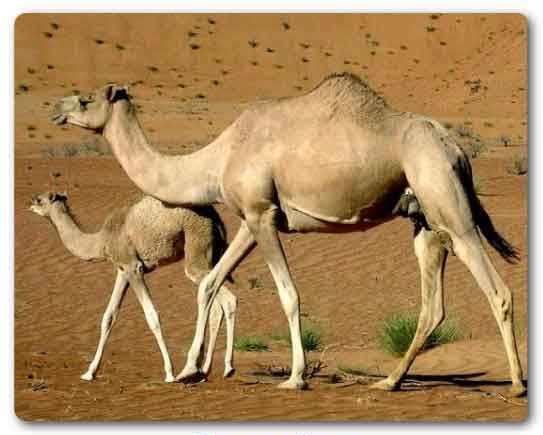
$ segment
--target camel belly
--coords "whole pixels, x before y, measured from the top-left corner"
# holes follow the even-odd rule
[[[334,167],[329,165],[325,167],[314,166],[306,171],[301,168],[296,172],[290,172],[283,177],[274,177],[282,210],[286,216],[290,229],[300,231],[308,227],[311,232],[329,224],[338,225],[355,225],[379,221],[389,216],[407,184],[402,170],[396,165],[383,165],[375,170],[369,171],[362,166],[345,164]]]

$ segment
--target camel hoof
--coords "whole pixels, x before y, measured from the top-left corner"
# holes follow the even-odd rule
[[[172,383],[176,381],[176,379],[173,375],[169,374],[171,375],[167,375],[164,381],[166,383]]]
[[[81,380],[90,381],[94,380],[94,375],[91,373],[87,372],[83,374],[80,377]]]
[[[187,366],[175,377],[175,381],[179,382],[180,381],[184,381],[188,379],[190,379],[199,373],[199,371],[197,367],[187,367]]]
[[[196,383],[201,381],[206,378],[205,374],[200,371],[196,368],[190,368],[192,367],[187,368],[185,367],[181,373],[176,376],[175,381],[185,383]]]
[[[283,389],[300,390],[304,390],[308,388],[308,383],[303,380],[292,380],[288,380],[283,382],[278,385],[278,388]]]
[[[393,391],[397,389],[397,383],[392,382],[388,379],[384,379],[382,380],[374,383],[369,386],[370,389],[386,391]]]
[[[512,397],[520,397],[526,395],[527,391],[526,387],[525,386],[521,384],[517,384],[512,386],[509,391],[509,396]]]
[[[235,369],[232,367],[228,367],[230,368],[225,368],[223,375],[224,378],[228,378],[232,376],[235,373]]]

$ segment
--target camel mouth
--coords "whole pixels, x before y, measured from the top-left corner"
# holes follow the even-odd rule
[[[60,113],[59,114],[55,114],[52,116],[51,117],[51,122],[52,122],[56,125],[61,125],[66,123],[67,119],[67,115]]]

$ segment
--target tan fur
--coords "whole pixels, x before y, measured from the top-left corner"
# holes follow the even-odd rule
[[[114,264],[120,275],[126,276],[129,283],[131,279],[144,288],[143,274],[161,265],[185,259],[185,273],[196,285],[213,268],[214,259],[224,251],[226,241],[221,238],[215,229],[222,226],[219,215],[210,207],[194,210],[176,206],[168,206],[150,196],[145,196],[132,205],[120,207],[112,211],[105,220],[100,230],[92,234],[88,234],[81,230],[67,204],[65,195],[48,192],[35,196],[32,200],[31,210],[51,220],[68,249],[75,255],[87,260],[106,259]],[[236,302],[235,297],[228,289],[223,288],[222,301],[218,302],[216,320],[210,335],[215,337],[222,318],[222,310],[227,316],[227,323],[232,325]],[[225,372],[228,376],[232,372],[231,355],[227,355]],[[97,362],[86,374],[85,379],[92,378],[98,366]],[[213,347],[208,350],[207,374],[210,367]],[[173,380],[173,375],[169,372],[169,379]]]
[[[362,80],[350,74],[330,76],[312,91],[304,95],[259,103],[247,110],[209,145],[192,154],[175,156],[162,155],[149,143],[138,121],[126,88],[111,84],[98,90],[90,103],[76,96],[60,99],[53,118],[56,123],[65,122],[102,132],[127,175],[145,193],[168,203],[182,205],[205,205],[223,203],[242,220],[240,230],[219,262],[200,284],[198,299],[198,317],[195,334],[185,367],[178,377],[184,379],[197,373],[199,356],[212,301],[225,278],[257,243],[273,275],[289,325],[293,359],[290,379],[280,385],[285,388],[303,388],[306,384],[302,377],[305,365],[300,330],[299,300],[277,231],[316,232],[364,231],[395,217],[394,211],[404,190],[409,186],[416,196],[432,234],[417,236],[415,245],[421,271],[424,301],[419,322],[419,333],[413,347],[393,373],[376,388],[395,389],[407,371],[424,340],[441,319],[439,276],[445,264],[433,233],[445,232],[450,236],[454,251],[470,270],[488,298],[500,330],[509,361],[514,394],[524,390],[513,326],[510,291],[500,278],[483,247],[481,233],[507,261],[515,258],[515,251],[496,230],[474,191],[469,160],[440,124],[422,115],[394,110]]]

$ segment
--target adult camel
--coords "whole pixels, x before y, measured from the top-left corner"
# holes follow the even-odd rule
[[[194,339],[184,368],[176,379],[190,379],[199,373],[198,363],[211,304],[225,278],[257,243],[272,273],[289,326],[292,345],[292,376],[279,387],[300,389],[307,386],[303,378],[305,362],[300,333],[299,300],[277,232],[339,232],[364,231],[391,219],[403,192],[409,185],[419,201],[428,225],[419,227],[413,242],[421,271],[422,305],[415,337],[409,349],[395,370],[372,387],[389,390],[397,388],[427,337],[443,321],[443,272],[448,250],[452,249],[471,272],[488,299],[502,336],[510,367],[513,396],[525,393],[514,332],[511,292],[498,274],[483,246],[481,235],[509,262],[518,258],[516,251],[496,230],[474,191],[471,167],[467,156],[439,123],[422,115],[397,111],[358,77],[347,73],[328,76],[315,89],[304,95],[258,103],[246,110],[209,145],[192,154],[171,156],[161,154],[149,144],[139,123],[126,88],[111,83],[87,97],[73,96],[59,100],[52,120],[59,124],[65,122],[101,132],[109,142],[116,157],[132,181],[145,193],[168,203],[189,206],[223,203],[242,220],[234,239],[218,263],[200,284],[198,295],[198,316]]]

